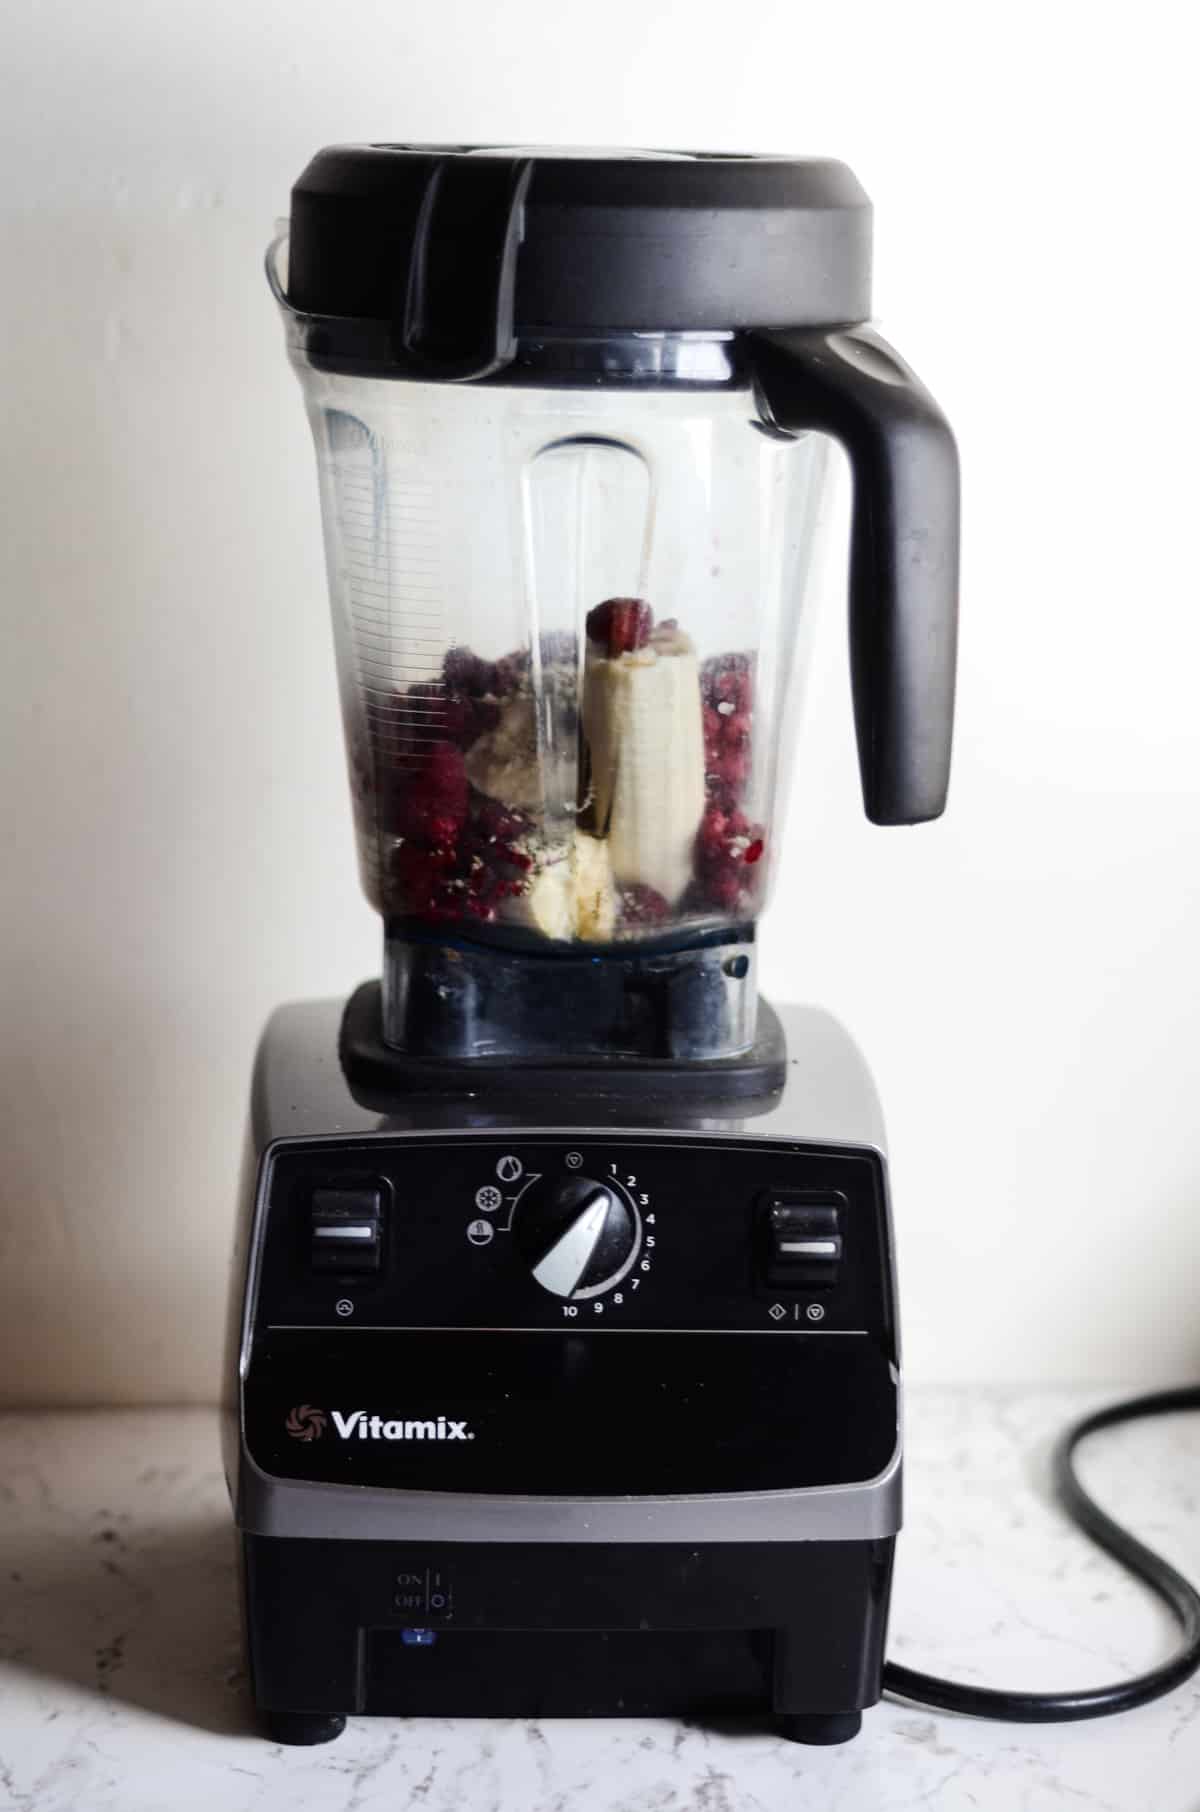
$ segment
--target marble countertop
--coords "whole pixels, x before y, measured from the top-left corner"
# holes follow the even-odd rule
[[[0,1417],[0,1807],[5,1812],[356,1812],[563,1812],[751,1812],[784,1807],[826,1812],[1200,1812],[1200,1680],[1130,1715],[1071,1726],[1016,1727],[933,1714],[886,1702],[867,1714],[860,1738],[837,1750],[800,1749],[767,1735],[720,1735],[663,1721],[352,1721],[341,1740],[321,1750],[285,1750],[262,1741],[249,1726],[238,1648],[234,1556],[211,1410],[18,1414]],[[907,1526],[899,1548],[890,1653],[914,1666],[981,1682],[1049,1689],[1095,1684],[1153,1664],[1175,1639],[1167,1614],[1060,1519],[1047,1494],[1048,1443],[1066,1420],[1104,1398],[1102,1393],[971,1390],[909,1392]],[[1104,1502],[1193,1577],[1200,1576],[1200,1418],[1179,1416],[1098,1436],[1083,1458],[1087,1478]]]

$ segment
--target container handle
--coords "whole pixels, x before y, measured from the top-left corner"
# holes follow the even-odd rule
[[[849,599],[851,675],[865,814],[877,824],[910,824],[937,818],[945,808],[951,756],[956,664],[959,526],[959,468],[954,436],[936,403],[893,349],[868,326],[755,331],[746,338],[761,411],[767,424],[790,435],[806,430],[826,431],[846,448],[853,474]]]

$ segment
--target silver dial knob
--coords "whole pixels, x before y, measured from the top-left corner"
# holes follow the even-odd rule
[[[566,1300],[594,1297],[616,1286],[633,1266],[640,1246],[640,1227],[637,1214],[622,1192],[613,1186],[580,1175],[535,1186],[521,1201],[514,1229],[517,1245],[537,1282],[549,1292]]]

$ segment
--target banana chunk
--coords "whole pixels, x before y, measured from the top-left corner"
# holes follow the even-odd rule
[[[597,836],[606,836],[613,874],[618,883],[649,886],[674,905],[692,879],[694,842],[705,809],[705,770],[699,664],[690,639],[672,626],[656,633],[644,647],[613,656],[591,641],[586,654],[581,720],[591,759],[589,813]]]
[[[616,894],[607,847],[602,841],[577,831],[571,839],[570,848],[549,860],[535,858],[535,867],[526,890],[506,910],[505,917],[556,941],[608,942],[614,937],[616,922]]]

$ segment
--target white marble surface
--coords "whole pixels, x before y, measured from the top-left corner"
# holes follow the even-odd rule
[[[866,1715],[862,1736],[840,1750],[804,1750],[763,1735],[722,1736],[666,1722],[357,1721],[329,1748],[298,1751],[269,1746],[250,1730],[240,1671],[232,1545],[211,1411],[27,1414],[0,1419],[0,1808],[7,1812],[358,1812],[562,1812],[745,1812],[786,1807],[831,1812],[1200,1812],[1200,1682],[1133,1714],[1080,1726],[1014,1727],[937,1715],[885,1703]],[[1047,1444],[1064,1420],[1099,1399],[1076,1392],[970,1392],[910,1394],[908,1520],[898,1563],[891,1654],[914,1665],[964,1678],[1045,1689],[1098,1683],[1153,1663],[1173,1639],[1167,1615],[1059,1519],[1046,1494]],[[1098,1437],[1085,1459],[1087,1475],[1106,1502],[1193,1577],[1200,1573],[1200,1418],[1179,1417]]]

